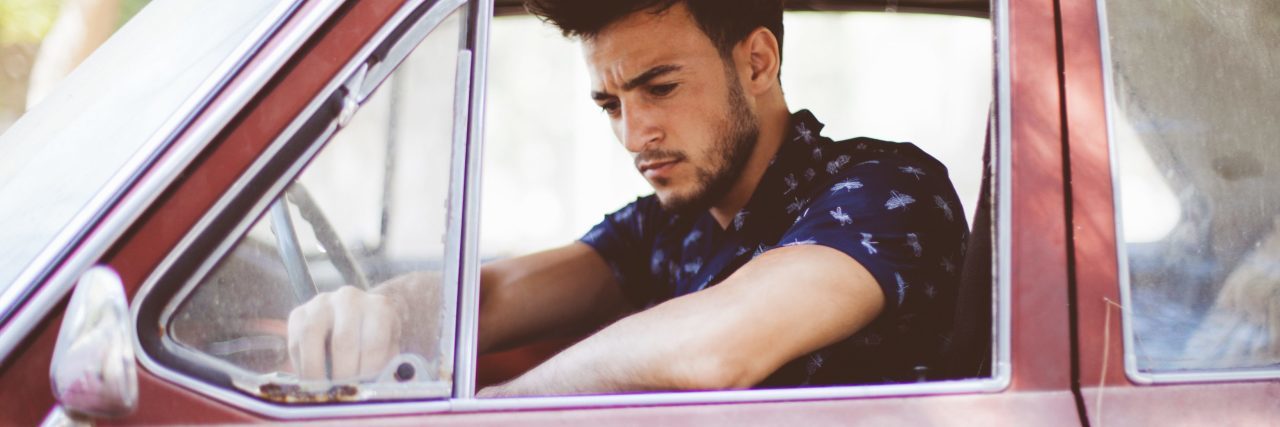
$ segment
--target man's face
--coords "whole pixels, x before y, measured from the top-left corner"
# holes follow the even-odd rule
[[[658,15],[645,11],[635,13],[607,27],[593,38],[584,41],[584,51],[592,84],[592,96],[609,116],[615,134],[634,158],[636,168],[653,187],[664,208],[674,211],[705,209],[728,191],[737,180],[751,153],[759,133],[757,119],[734,72],[681,3]]]

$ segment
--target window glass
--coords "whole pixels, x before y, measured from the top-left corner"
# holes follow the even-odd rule
[[[446,239],[453,139],[455,82],[463,13],[460,8],[436,28],[362,106],[347,127],[342,129],[268,208],[241,239],[164,319],[167,346],[182,357],[227,373],[236,389],[276,402],[316,402],[338,395],[341,400],[375,400],[448,396],[452,392],[453,341],[456,289],[443,283],[444,259],[458,244]],[[287,343],[289,312],[317,295],[350,285],[375,290],[389,281],[410,275],[432,285],[393,304],[406,304],[423,315],[415,322],[405,322],[400,329],[400,353],[374,373],[328,381],[334,367],[326,365],[323,379],[301,379]],[[328,349],[326,359],[339,351],[361,349]]]
[[[1275,135],[1280,134],[1280,84],[1275,83],[1280,66],[1280,4],[1267,0],[1248,0],[1225,3],[1113,0],[1105,2],[1113,102],[1110,118],[1117,167],[1123,261],[1127,261],[1132,343],[1138,370],[1152,373],[1203,370],[1273,367],[1280,362],[1280,195],[1273,185],[1280,180],[1280,151],[1275,148]]]

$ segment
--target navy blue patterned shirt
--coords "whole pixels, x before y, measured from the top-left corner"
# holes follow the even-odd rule
[[[824,245],[846,253],[871,273],[885,294],[884,310],[871,324],[846,339],[788,363],[757,386],[764,387],[852,384],[917,381],[935,362],[950,333],[968,226],[945,166],[912,144],[860,138],[836,142],[819,134],[823,126],[807,109],[791,115],[792,128],[750,199],[728,227],[723,229],[707,211],[679,214],[664,211],[654,195],[640,198],[608,216],[580,239],[600,253],[613,270],[627,298],[637,307],[646,307],[716,285],[753,258],[773,248],[798,245]]]

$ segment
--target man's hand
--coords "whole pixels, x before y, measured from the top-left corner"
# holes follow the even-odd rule
[[[291,312],[288,321],[288,343],[289,355],[300,378],[309,380],[330,378],[337,381],[372,378],[400,351],[401,322],[398,311],[387,296],[365,292],[349,285],[336,291],[320,294]]]
[[[439,348],[440,324],[443,309],[439,273],[419,272],[399,276],[375,287],[372,291],[366,292],[350,286],[319,295],[290,312],[288,331],[289,354],[300,379],[328,379],[343,381],[373,378],[393,358],[403,352],[411,352],[430,359],[438,358],[441,351],[449,351]]]

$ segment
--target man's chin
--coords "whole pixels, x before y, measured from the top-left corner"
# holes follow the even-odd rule
[[[695,192],[686,193],[682,194],[677,192],[658,190],[655,193],[663,210],[670,213],[679,214],[685,214],[699,211],[707,209],[709,206],[706,195]]]

